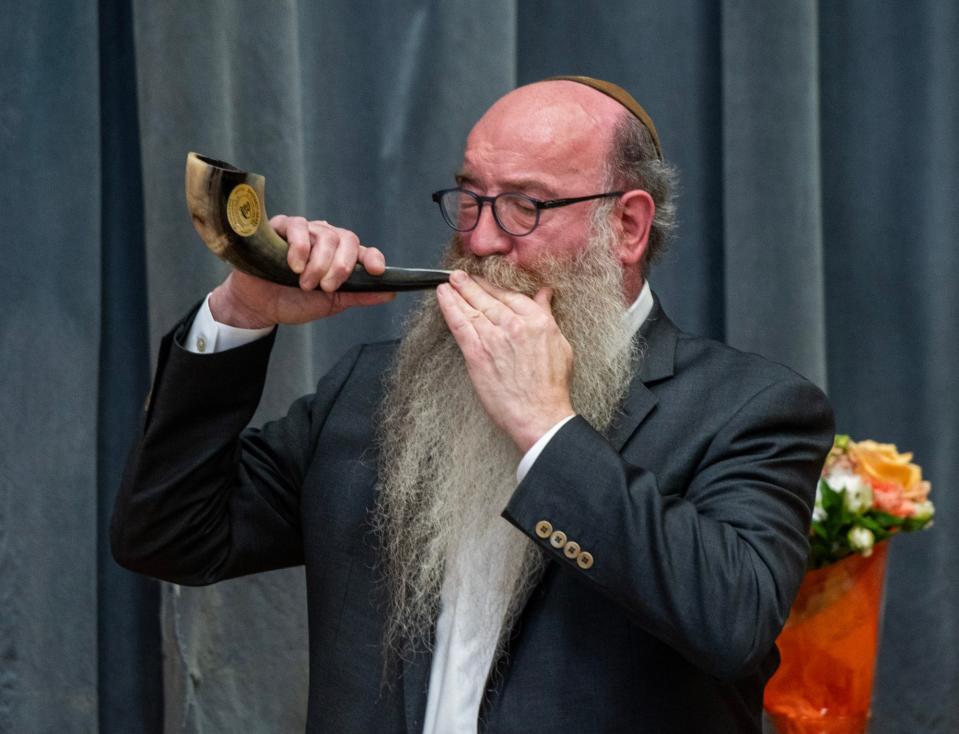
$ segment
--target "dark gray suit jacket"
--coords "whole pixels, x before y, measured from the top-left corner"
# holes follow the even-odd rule
[[[502,516],[541,547],[551,563],[531,594],[488,681],[480,719],[481,732],[760,732],[763,685],[779,662],[774,643],[805,569],[807,531],[818,473],[832,440],[833,418],[823,393],[785,367],[676,330],[657,304],[641,331],[647,351],[620,417],[605,437],[577,417],[558,431],[515,492]],[[430,661],[426,654],[405,663],[396,686],[381,688],[383,605],[376,574],[376,546],[368,525],[377,474],[372,423],[393,344],[355,347],[319,382],[316,393],[294,403],[286,417],[240,436],[260,397],[271,339],[215,355],[192,355],[176,345],[189,319],[165,339],[142,434],[130,460],[116,507],[112,531],[114,555],[127,568],[183,584],[207,584],[238,575],[306,563],[310,629],[310,732],[419,732],[422,726]],[[586,570],[535,532],[544,519],[594,557]]]

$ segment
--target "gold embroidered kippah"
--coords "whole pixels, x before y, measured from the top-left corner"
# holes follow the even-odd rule
[[[570,75],[561,75],[548,78],[542,81],[568,80],[588,86],[612,98],[628,110],[645,126],[651,137],[660,161],[663,157],[658,134],[651,118],[645,110],[630,93],[618,85],[605,81],[586,76]]]

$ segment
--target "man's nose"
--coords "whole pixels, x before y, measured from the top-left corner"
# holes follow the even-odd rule
[[[486,204],[481,212],[476,227],[468,233],[468,247],[472,254],[481,257],[496,254],[507,254],[512,248],[511,236],[499,227],[494,217],[491,204]]]

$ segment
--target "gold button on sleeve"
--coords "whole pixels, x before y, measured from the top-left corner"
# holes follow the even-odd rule
[[[568,558],[573,560],[577,559],[580,554],[581,550],[580,546],[577,542],[573,541],[568,541],[564,548],[564,555]]]
[[[577,560],[577,564],[582,570],[587,570],[593,566],[594,562],[593,556],[587,551],[582,551],[576,560]]]
[[[567,542],[567,536],[563,531],[557,530],[552,533],[550,539],[550,543],[554,548],[559,549],[563,548]]]
[[[540,520],[535,527],[535,532],[537,536],[543,539],[549,538],[553,532],[553,527],[549,521],[545,520]]]

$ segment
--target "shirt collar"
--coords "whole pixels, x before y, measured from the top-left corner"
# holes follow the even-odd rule
[[[651,289],[648,280],[645,280],[643,287],[639,295],[636,299],[629,307],[624,315],[624,322],[626,326],[628,335],[631,337],[637,332],[649,315],[654,305],[654,301]]]

